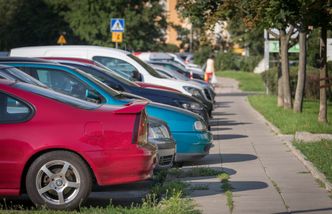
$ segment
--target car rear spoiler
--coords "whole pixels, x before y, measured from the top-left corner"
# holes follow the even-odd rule
[[[148,103],[149,102],[143,101],[135,101],[135,102],[127,104],[120,109],[114,111],[115,114],[135,114],[141,112],[145,107]]]

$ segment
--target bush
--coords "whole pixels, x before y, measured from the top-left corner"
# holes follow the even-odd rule
[[[308,66],[307,67],[307,73],[305,85],[305,90],[304,94],[306,98],[310,98],[317,99],[319,98],[319,69]],[[263,79],[265,83],[268,87],[270,92],[273,94],[277,94],[277,90],[278,68],[274,67],[263,73],[262,74]],[[292,66],[294,67],[290,67],[290,80],[292,96],[296,95],[295,94],[297,81],[298,66]],[[331,71],[330,73],[329,71],[330,75],[331,77]]]
[[[213,51],[211,47],[208,46],[204,46],[199,49],[199,50],[194,53],[194,62],[197,64],[201,65],[205,64],[211,52]]]
[[[215,61],[216,70],[233,70],[238,71],[253,72],[254,69],[258,64],[261,58],[260,56],[251,56],[247,57],[245,56],[241,56],[237,54],[231,53],[230,52],[226,53],[219,52],[216,56]]]

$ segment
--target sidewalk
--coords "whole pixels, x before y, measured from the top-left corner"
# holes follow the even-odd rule
[[[264,120],[251,108],[246,98],[246,94],[241,92],[237,86],[237,82],[231,79],[222,78],[218,80],[222,87],[217,89],[216,108],[213,115],[212,126],[215,147],[211,149],[210,155],[199,161],[191,165],[207,166],[222,169],[231,175],[230,183],[233,187],[234,213],[322,213],[332,213],[332,200],[326,190],[320,187],[313,177],[303,165],[290,151],[284,142],[291,140],[286,136],[278,136],[266,125]],[[192,185],[197,184],[208,184],[209,190],[200,190],[191,192],[191,197],[196,201],[203,213],[231,213],[226,205],[226,197],[222,192],[220,186],[220,182],[214,178],[207,179],[206,177],[201,179],[189,180]]]

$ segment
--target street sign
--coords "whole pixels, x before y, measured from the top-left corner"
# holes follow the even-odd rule
[[[57,41],[57,44],[62,45],[67,44],[67,42],[64,36],[65,35],[60,35]]]
[[[125,20],[121,18],[113,18],[111,19],[110,30],[112,32],[124,32],[125,26]]]
[[[123,40],[123,33],[121,32],[112,32],[112,42],[121,43]]]
[[[279,53],[279,41],[277,40],[270,40],[269,43],[269,52],[272,53]],[[290,48],[289,48],[288,52],[291,53],[299,53],[299,45],[298,43],[296,44]]]

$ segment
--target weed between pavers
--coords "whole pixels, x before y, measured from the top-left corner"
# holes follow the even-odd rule
[[[221,171],[213,169],[214,168],[204,167],[192,167],[194,168],[187,169],[185,170],[177,168],[173,168],[169,170],[168,174],[176,178],[192,177],[211,176],[215,176],[221,173]]]
[[[207,185],[194,185],[192,186],[191,186],[190,190],[194,190],[192,191],[197,190],[209,190],[209,186]]]
[[[232,192],[233,188],[229,182],[230,176],[225,172],[223,172],[219,174],[218,173],[217,177],[221,182],[221,188],[225,194],[225,195],[227,199],[227,206],[228,206],[231,213],[233,212],[234,207],[233,194]]]

